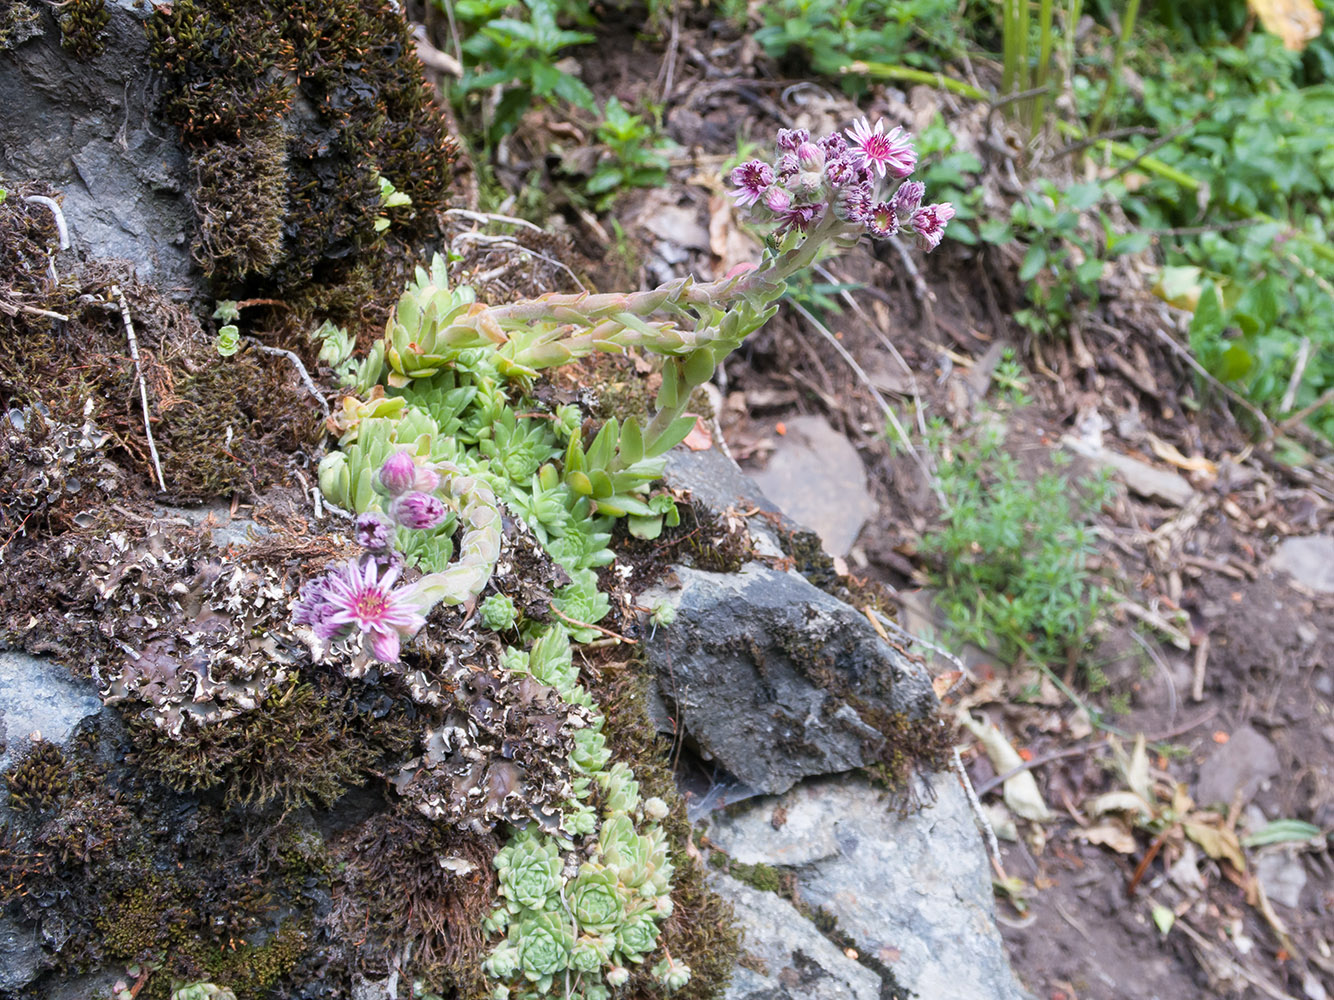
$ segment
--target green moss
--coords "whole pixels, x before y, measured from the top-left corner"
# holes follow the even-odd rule
[[[747,864],[732,862],[728,867],[728,873],[734,878],[760,891],[778,893],[782,887],[781,873],[774,867],[763,863]]]
[[[448,196],[456,151],[416,60],[407,22],[395,6],[371,0],[302,0],[244,3],[234,0],[178,0],[169,9],[159,6],[148,24],[151,63],[165,76],[163,114],[179,128],[196,170],[191,196],[200,229],[192,244],[204,270],[230,298],[280,297],[294,306],[286,318],[300,326],[313,314],[363,323],[368,305],[398,290],[418,246],[440,236],[436,212]],[[380,174],[412,199],[412,210],[396,214],[394,231],[385,238],[375,232]],[[281,123],[298,97],[316,116]],[[329,307],[338,288],[353,286],[345,313]]]
[[[293,920],[286,920],[266,942],[257,945],[240,942],[228,942],[226,946],[212,947],[201,959],[208,980],[229,986],[236,994],[238,1000],[268,1000],[280,982],[294,971],[310,945],[308,930]]]
[[[62,37],[61,46],[81,62],[87,62],[101,54],[105,48],[104,31],[111,18],[105,8],[105,0],[66,0],[61,6],[59,21]]]
[[[193,255],[208,277],[218,276],[230,282],[268,274],[283,256],[283,230],[287,193],[286,144],[281,124],[269,122],[251,129],[237,142],[222,141],[208,145],[191,156],[195,185],[193,195],[199,224],[198,235],[192,245]]]

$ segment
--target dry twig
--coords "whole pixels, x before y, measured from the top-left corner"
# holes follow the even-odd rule
[[[112,294],[117,300],[123,321],[139,386],[147,442],[160,488],[165,493],[166,488],[159,457],[152,432],[146,384],[128,302],[120,286],[114,283],[110,289]]]

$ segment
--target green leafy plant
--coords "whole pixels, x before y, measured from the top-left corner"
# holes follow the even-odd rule
[[[557,21],[563,10],[555,0],[527,0],[521,5],[495,0],[460,0],[453,9],[467,35],[462,47],[466,71],[460,87],[464,94],[500,88],[501,93],[487,131],[492,140],[511,130],[535,97],[549,102],[558,99],[590,112],[595,110],[594,96],[585,84],[556,65],[565,49],[594,41],[593,34],[562,28]]]
[[[940,50],[957,44],[956,21],[951,15],[955,6],[950,0],[909,0],[900,3],[887,0],[779,0],[759,6],[764,23],[753,35],[772,59],[798,58],[816,74],[839,77],[853,61],[883,62],[903,59],[913,64],[933,63]],[[865,89],[865,80],[855,72],[843,76],[845,88],[854,93]],[[925,36],[920,25],[931,25],[936,35]],[[733,18],[744,22],[744,12],[738,11]]]
[[[1016,237],[1028,246],[1019,270],[1019,280],[1026,282],[1026,295],[1031,307],[1017,312],[1015,319],[1037,334],[1060,333],[1085,303],[1096,303],[1106,258],[1143,250],[1150,244],[1151,234],[1141,231],[1121,235],[1114,231],[1105,213],[1092,214],[1100,201],[1109,194],[1106,186],[1093,183],[1075,184],[1063,190],[1048,181],[1043,181],[1012,207],[1011,226],[984,225],[981,238],[997,244]]]
[[[654,127],[639,115],[630,114],[614,96],[607,100],[596,135],[605,148],[594,172],[585,185],[586,193],[600,198],[599,207],[605,208],[621,188],[659,186],[665,181],[669,164],[663,152],[671,146],[657,136]]]
[[[940,423],[932,427],[932,443],[947,459],[939,463],[939,484],[945,499],[941,526],[923,537],[921,551],[934,562],[933,585],[941,589],[939,600],[951,627],[962,641],[974,642],[1012,662],[1021,652],[1051,663],[1085,647],[1092,624],[1108,600],[1107,591],[1086,567],[1096,545],[1087,519],[1106,500],[1110,486],[1104,479],[1074,482],[1057,468],[1026,478],[1017,459],[1004,449],[1004,433],[996,423],[985,422],[969,436],[950,435]]]

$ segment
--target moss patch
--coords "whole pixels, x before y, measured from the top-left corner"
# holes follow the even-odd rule
[[[62,37],[61,46],[81,62],[88,62],[102,53],[106,45],[104,31],[111,17],[105,8],[105,0],[66,0],[61,6],[59,22]]]

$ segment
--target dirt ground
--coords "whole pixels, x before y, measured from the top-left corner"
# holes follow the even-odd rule
[[[1334,477],[1325,448],[1324,458],[1296,468],[1278,462],[1263,435],[1242,427],[1177,347],[1184,317],[1148,294],[1152,258],[1125,258],[1107,271],[1100,300],[1069,338],[1034,341],[1011,318],[1023,302],[1013,248],[969,248],[948,241],[928,259],[889,243],[861,248],[830,263],[822,281],[856,283],[825,323],[863,370],[857,373],[810,323],[787,308],[728,363],[717,417],[729,449],[743,463],[762,464],[777,442],[779,424],[797,414],[822,414],[857,447],[880,509],[848,556],[848,571],[876,579],[919,606],[927,568],[916,549],[941,512],[916,459],[890,445],[876,392],[912,430],[918,414],[943,417],[963,432],[980,418],[1004,346],[1024,362],[1033,403],[1010,417],[1008,446],[1034,470],[1047,467],[1063,436],[1105,432],[1107,447],[1188,484],[1190,499],[1169,503],[1122,487],[1098,517],[1100,574],[1122,599],[1088,654],[1102,664],[1109,686],[1087,697],[1117,739],[1029,669],[976,651],[946,700],[998,723],[1029,762],[1053,817],[1042,824],[1019,820],[1016,840],[1000,842],[998,908],[1015,971],[1041,1000],[1227,996],[1322,998],[1334,992],[1334,868],[1327,840],[1334,818],[1334,597],[1312,593],[1267,568],[1283,539],[1329,531],[1334,519]],[[949,102],[930,90],[873,90],[857,109],[836,87],[781,77],[746,38],[689,14],[650,37],[627,25],[580,64],[581,74],[599,96],[661,103],[665,131],[679,146],[668,188],[630,193],[600,218],[561,193],[588,161],[588,132],[536,111],[504,149],[499,179],[515,191],[538,183],[602,289],[658,281],[689,270],[709,278],[759,251],[732,215],[719,172],[741,139],[766,145],[779,126],[830,131],[867,112],[918,131],[939,110],[959,140],[986,162],[987,204],[1003,204],[1025,168],[989,109]],[[1129,755],[1137,733],[1146,735],[1149,778],[1162,807],[1148,822],[1113,830],[1090,810],[1097,796],[1126,787],[1115,769],[1116,743]],[[1192,822],[1239,836],[1277,820],[1303,820],[1323,831],[1313,840],[1248,846],[1242,864],[1210,858],[1187,832]],[[990,806],[1002,791],[985,752],[973,745],[965,755],[972,781]],[[1189,801],[1203,786],[1236,790],[1207,823]]]

